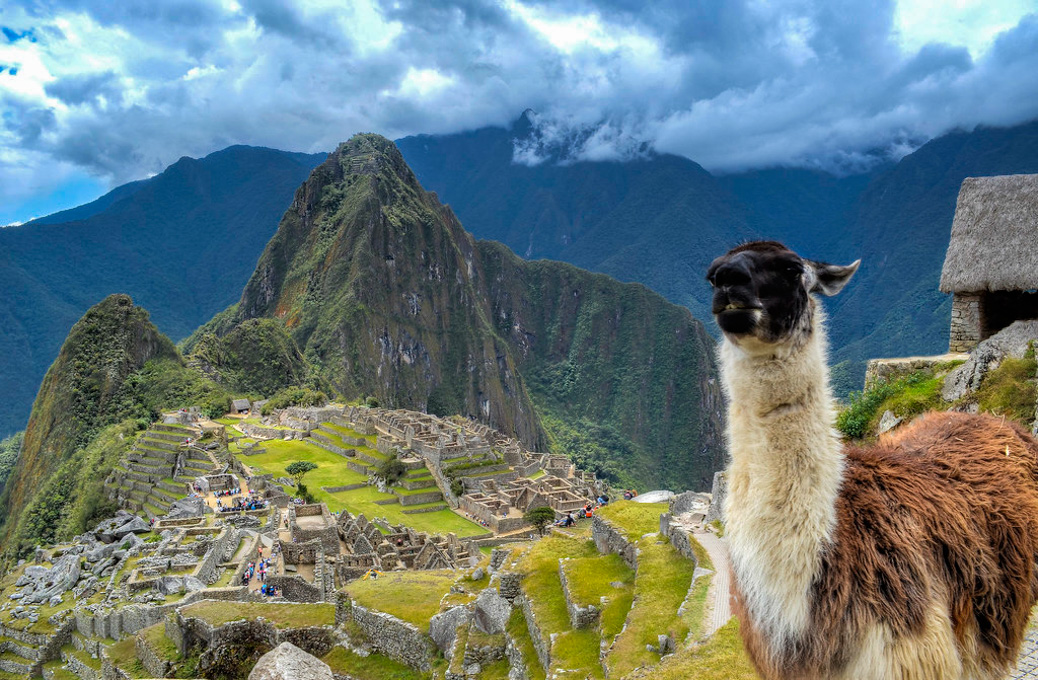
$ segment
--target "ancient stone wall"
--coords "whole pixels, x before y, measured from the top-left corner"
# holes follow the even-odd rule
[[[982,296],[978,293],[955,293],[953,297],[949,346],[949,352],[967,352],[974,348],[981,340],[982,306]]]
[[[531,605],[529,599],[524,595],[522,595],[516,600],[522,611],[539,661],[546,674],[549,670],[551,658],[549,645],[542,633],[540,628],[537,622]]]
[[[574,629],[585,628],[589,628],[595,626],[599,620],[600,612],[599,608],[594,605],[581,606],[573,601],[569,588],[569,580],[565,568],[566,560],[559,560],[559,571],[560,579],[565,600],[570,619],[571,625]]]
[[[592,520],[592,538],[599,552],[603,554],[615,553],[621,556],[627,566],[633,569],[637,569],[637,547],[628,541],[621,531],[599,515],[595,514]]]
[[[138,635],[134,640],[136,654],[142,665],[146,673],[150,676],[156,678],[164,678],[169,669],[169,663],[164,659],[157,655],[156,653],[142,636]]]
[[[238,545],[240,532],[235,527],[226,527],[212,544],[196,569],[195,576],[208,586],[219,580],[219,564],[230,558],[232,552]]]
[[[340,597],[337,603],[336,616],[337,624],[340,619],[353,621],[363,632],[372,648],[418,671],[427,672],[431,669],[431,659],[435,651],[435,644],[420,632],[417,627],[388,614],[371,610],[352,602],[346,597]]]

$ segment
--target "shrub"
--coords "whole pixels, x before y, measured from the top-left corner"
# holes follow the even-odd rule
[[[262,409],[262,415],[269,415],[276,409],[281,409],[293,406],[321,406],[328,402],[328,396],[323,392],[304,387],[297,387],[284,388],[270,398]]]
[[[545,506],[540,506],[528,510],[524,515],[524,519],[537,529],[539,533],[543,535],[545,527],[555,520],[555,512],[552,508]]]
[[[404,476],[406,469],[405,465],[398,459],[394,458],[390,458],[382,462],[379,466],[377,471],[379,476],[385,479],[386,483],[390,484],[394,483]]]
[[[376,408],[380,406],[380,404],[377,398],[373,396],[367,396],[365,399],[365,405],[370,408]]]

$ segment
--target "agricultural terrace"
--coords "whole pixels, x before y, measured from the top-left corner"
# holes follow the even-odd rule
[[[447,508],[428,512],[404,512],[445,505],[441,502],[402,507],[394,493],[382,493],[372,486],[331,493],[324,489],[366,483],[368,476],[348,468],[349,459],[303,441],[295,440],[273,440],[260,443],[265,452],[247,456],[237,451],[236,455],[255,474],[271,473],[276,477],[291,477],[285,470],[293,461],[308,461],[318,465],[317,469],[307,473],[303,481],[318,503],[323,501],[332,512],[346,510],[354,515],[363,514],[368,518],[385,517],[390,523],[407,525],[418,531],[440,534],[454,533],[461,537],[487,534],[486,529]],[[384,459],[386,455],[367,447],[356,447],[358,451],[378,459]],[[284,490],[291,495],[295,490],[287,485]]]

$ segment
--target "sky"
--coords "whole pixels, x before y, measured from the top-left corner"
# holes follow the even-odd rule
[[[328,151],[356,132],[377,132],[392,138],[421,133],[440,134],[511,124],[526,108],[535,111],[536,135],[515,144],[514,163],[628,159],[652,151],[685,155],[717,174],[774,166],[812,167],[847,174],[901,157],[942,132],[979,125],[1011,125],[1038,118],[1038,0],[576,0],[562,3],[533,0],[150,0],[144,3],[103,0],[8,0],[0,5],[0,225],[13,224],[90,201],[116,185],[155,174],[182,156],[199,157],[235,143],[309,152]]]

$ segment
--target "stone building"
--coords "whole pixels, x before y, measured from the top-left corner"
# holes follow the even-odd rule
[[[1017,320],[1038,318],[1038,174],[971,178],[964,179],[959,192],[950,241],[940,281],[940,291],[954,294],[949,348],[950,352],[965,352]]]

